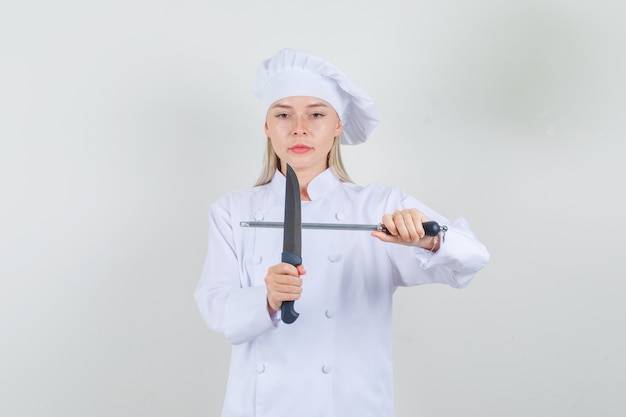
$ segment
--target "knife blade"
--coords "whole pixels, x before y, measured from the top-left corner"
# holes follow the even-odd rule
[[[285,211],[284,216],[283,250],[281,260],[294,266],[298,266],[302,264],[301,251],[301,232],[302,228],[301,221],[301,203],[299,182],[296,173],[288,163],[286,169]],[[290,324],[294,322],[299,316],[294,307],[294,301],[284,301],[281,306],[281,317],[283,322]]]
[[[382,224],[375,225],[373,224],[350,224],[328,223],[301,223],[301,229],[341,230],[382,231],[389,234],[387,228]],[[440,225],[435,221],[430,221],[422,223],[426,236],[432,237],[436,236],[440,233],[444,233],[449,229],[444,225]],[[284,227],[284,222],[250,221],[242,222],[239,223],[241,227],[280,228]]]

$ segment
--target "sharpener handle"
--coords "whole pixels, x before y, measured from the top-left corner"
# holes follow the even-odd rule
[[[448,230],[446,226],[441,226],[435,221],[429,221],[422,223],[423,229],[424,227],[425,236],[433,237],[437,236],[440,232],[444,232]],[[383,224],[379,225],[379,230],[384,232],[389,235],[390,233],[386,227]]]
[[[433,237],[437,236],[442,230],[442,229],[439,224],[435,221],[430,221],[422,223],[425,233],[426,236]]]

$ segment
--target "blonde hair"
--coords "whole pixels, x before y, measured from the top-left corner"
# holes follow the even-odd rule
[[[256,186],[264,185],[268,183],[272,180],[277,168],[280,168],[280,159],[275,152],[272,146],[270,138],[268,136],[262,171],[255,185]],[[327,165],[340,181],[352,183],[352,181],[347,173],[341,157],[339,137],[335,137],[334,140],[333,145],[327,157]]]

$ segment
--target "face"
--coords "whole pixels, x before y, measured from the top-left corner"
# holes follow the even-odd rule
[[[268,110],[265,128],[265,133],[270,139],[275,152],[281,160],[281,171],[285,173],[285,163],[289,163],[296,172],[307,172],[313,175],[320,173],[327,168],[327,158],[333,144],[334,138],[340,135],[342,128],[341,122],[335,110],[328,102],[314,97],[299,96],[286,98],[276,101]]]

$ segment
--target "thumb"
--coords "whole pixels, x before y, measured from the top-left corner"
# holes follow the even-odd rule
[[[395,236],[389,235],[384,232],[376,231],[375,231],[371,233],[372,236],[384,242],[392,243],[397,241],[397,239]]]

